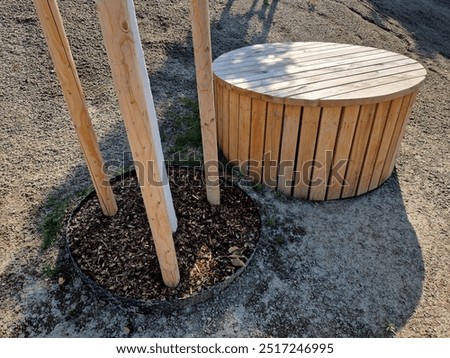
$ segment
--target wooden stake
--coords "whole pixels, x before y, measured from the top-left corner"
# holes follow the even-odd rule
[[[176,218],[167,178],[155,109],[138,30],[133,1],[129,0],[96,0],[98,13],[118,98],[135,164],[147,214],[164,282],[168,287],[175,287],[179,282],[179,273],[177,259],[172,234],[176,229]]]
[[[112,191],[108,177],[103,168],[104,164],[100,149],[93,130],[86,103],[69,44],[63,25],[62,20],[56,0],[34,0],[35,7],[42,26],[43,31],[62,89],[78,138],[87,165],[103,212],[106,216],[114,216],[117,212],[117,206],[114,195]]]
[[[192,29],[198,94],[202,134],[203,152],[205,167],[205,175],[208,201],[213,205],[220,205],[220,190],[217,141],[217,128],[215,115],[213,83],[211,40],[210,30],[209,7],[209,0],[191,0],[191,13]]]

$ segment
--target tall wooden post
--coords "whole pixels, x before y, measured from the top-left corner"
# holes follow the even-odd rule
[[[208,200],[212,205],[220,205],[220,191],[218,158],[217,137],[217,127],[215,115],[213,84],[212,59],[211,41],[209,11],[209,0],[191,0],[191,14],[193,41],[196,69],[197,86],[201,123],[205,176]]]
[[[151,230],[164,282],[168,287],[175,287],[179,281],[179,273],[172,232],[176,230],[176,218],[167,178],[155,109],[138,30],[133,1],[129,0],[96,0],[98,13],[118,98],[133,156]]]
[[[68,107],[86,163],[88,167],[103,213],[108,216],[114,216],[118,211],[114,195],[111,188],[108,177],[104,170],[104,162],[94,133],[80,82],[63,25],[62,20],[56,0],[34,0],[35,6],[48,46]]]

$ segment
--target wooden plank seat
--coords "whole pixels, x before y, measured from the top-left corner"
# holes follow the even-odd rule
[[[416,94],[426,75],[424,67],[415,60],[399,54],[375,48],[335,43],[309,42],[296,42],[255,45],[235,50],[218,57],[213,64],[216,113],[218,127],[219,145],[226,158],[254,180],[289,195],[310,200],[325,200],[351,197],[365,193],[378,187],[390,177]]]

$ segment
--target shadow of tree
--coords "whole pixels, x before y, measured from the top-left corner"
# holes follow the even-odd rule
[[[390,27],[394,21],[406,29],[415,41],[414,47],[416,52],[429,57],[433,57],[438,54],[450,59],[450,26],[448,25],[450,21],[450,5],[448,1],[444,0],[418,0],[412,1],[406,0],[393,2],[389,0],[365,0],[361,3],[369,4],[370,12],[368,17],[349,5],[350,9],[358,13],[368,21],[374,23],[385,30],[390,31]]]
[[[212,43],[217,46],[221,38],[220,33],[221,30],[226,27],[230,28],[234,27],[239,30],[241,36],[237,36],[237,40],[240,37],[243,42],[239,45],[231,48],[241,47],[246,45],[267,42],[269,34],[277,8],[279,0],[272,0],[268,2],[257,0],[253,0],[248,10],[242,14],[234,14],[232,10],[233,4],[236,0],[228,0],[220,15],[220,19],[213,24],[213,39],[218,39]],[[254,18],[258,19],[259,32],[254,34],[250,37],[246,36],[242,36],[242,33],[248,34]],[[236,22],[241,26],[233,26]]]

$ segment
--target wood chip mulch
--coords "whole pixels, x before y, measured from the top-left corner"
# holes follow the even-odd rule
[[[113,293],[127,298],[147,300],[164,300],[170,297],[186,298],[225,280],[246,264],[247,260],[252,254],[259,238],[260,218],[256,205],[241,189],[224,183],[221,187],[221,206],[211,206],[206,199],[206,191],[201,172],[186,168],[169,167],[169,178],[179,228],[173,236],[177,253],[181,279],[179,286],[174,289],[167,288],[163,283],[139,186],[134,173],[113,184],[113,188],[119,209],[118,214],[111,218],[103,216],[95,195],[84,202],[69,222],[68,233],[71,254],[81,270],[97,284]]]

